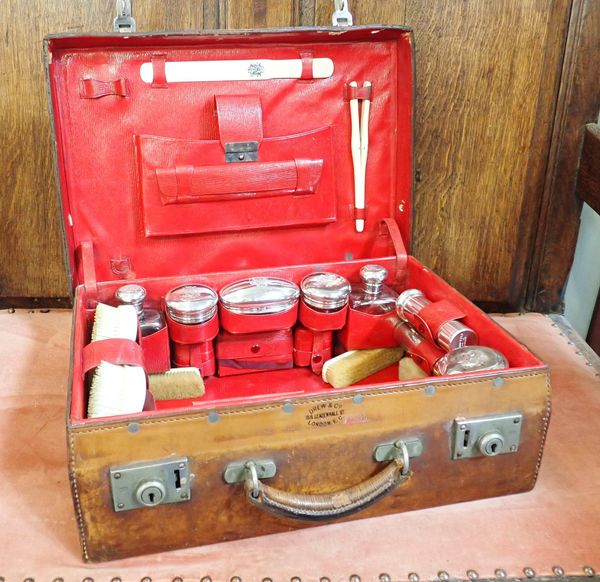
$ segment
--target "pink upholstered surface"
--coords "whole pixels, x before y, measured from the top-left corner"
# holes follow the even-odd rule
[[[268,577],[277,582],[299,576],[304,582],[326,576],[333,582],[347,579],[357,573],[363,581],[377,580],[380,573],[387,572],[393,580],[406,579],[409,572],[416,572],[425,580],[446,569],[452,577],[466,577],[466,569],[474,569],[482,576],[493,576],[495,568],[504,568],[509,575],[519,576],[524,566],[532,566],[538,574],[548,574],[557,563],[569,573],[581,573],[582,565],[600,566],[600,378],[549,318],[534,314],[516,317],[498,317],[498,321],[551,366],[553,377],[553,416],[538,485],[530,493],[361,521],[97,565],[85,565],[80,558],[78,538],[67,479],[64,419],[69,355],[71,312],[32,313],[0,311],[0,360],[2,367],[0,386],[0,474],[4,486],[0,498],[0,574],[7,582],[31,577],[41,581],[62,577],[66,582],[91,577],[97,582],[119,576],[124,582],[150,576],[154,582],[179,576],[184,580],[199,580],[207,574],[216,582],[238,575],[246,582]]]

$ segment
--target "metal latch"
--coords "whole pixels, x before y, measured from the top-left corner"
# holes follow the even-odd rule
[[[258,142],[254,141],[250,141],[248,142],[234,142],[225,144],[225,153],[226,151],[225,160],[227,162],[243,162],[258,161]]]
[[[226,483],[232,484],[244,482],[247,478],[252,466],[256,469],[256,475],[258,479],[266,479],[274,477],[276,473],[276,464],[271,460],[260,460],[248,459],[250,460],[239,461],[230,463],[226,466],[223,477]]]
[[[452,459],[457,460],[467,458],[486,456],[491,457],[501,454],[515,453],[518,449],[520,441],[521,428],[523,421],[523,414],[516,412],[512,413],[488,416],[472,419],[458,418],[454,420],[451,437]]]
[[[191,478],[187,457],[180,457],[157,461],[136,463],[111,467],[110,472],[110,478],[114,510],[118,512],[145,507],[153,507],[158,505],[188,501],[191,497]]]
[[[375,447],[373,454],[375,460],[379,462],[391,461],[397,458],[402,458],[403,462],[402,474],[409,474],[410,458],[419,457],[423,451],[423,446],[421,440],[417,438],[411,438],[409,439],[399,439],[395,441],[380,444]]]
[[[132,11],[131,0],[116,0],[116,16],[113,22],[113,28],[115,32],[128,33],[136,31],[136,24],[134,19],[132,16]]]
[[[353,26],[353,19],[352,15],[349,10],[348,5],[348,0],[334,0],[334,4],[335,10],[332,16],[332,22],[334,26]]]

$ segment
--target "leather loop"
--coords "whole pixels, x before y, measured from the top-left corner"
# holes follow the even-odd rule
[[[313,51],[301,51],[300,55],[302,63],[302,70],[300,80],[314,80],[313,67]]]
[[[365,100],[371,100],[372,90],[372,86],[363,87],[361,86],[356,87],[346,84],[344,87],[344,100],[347,101],[354,99]]]
[[[167,324],[171,340],[175,343],[186,344],[194,344],[207,342],[215,338],[219,331],[219,320],[217,315],[213,316],[209,321],[199,324],[184,324],[174,321],[171,317],[167,315]]]
[[[152,56],[151,60],[153,71],[153,80],[151,86],[154,88],[167,88],[165,65],[166,61],[166,54],[157,54]]]
[[[348,303],[337,311],[331,312],[324,312],[315,310],[301,300],[299,308],[299,322],[308,329],[314,331],[325,331],[338,330],[343,328],[345,324],[348,310]]]
[[[79,245],[80,268],[86,295],[86,299],[89,305],[94,306],[97,301],[98,293],[95,268],[95,263],[93,245],[92,241],[84,240]]]
[[[79,94],[81,99],[95,99],[110,95],[114,95],[122,97],[128,97],[128,89],[126,79],[122,78],[111,81],[102,81],[95,79],[87,78],[85,79],[80,79],[79,86]]]
[[[467,316],[465,313],[448,300],[444,299],[429,304],[419,311],[419,317],[424,321],[431,331],[433,338],[437,337],[440,327],[445,323],[455,320],[459,320]]]
[[[401,459],[394,459],[381,471],[369,479],[359,484],[344,490],[328,494],[308,494],[292,493],[280,490],[258,481],[258,494],[252,493],[256,486],[248,476],[245,482],[246,499],[253,505],[282,517],[310,521],[318,521],[339,518],[358,512],[380,500],[410,478],[410,474],[402,475],[404,465]]]
[[[314,194],[319,184],[323,167],[323,160],[297,159],[288,161],[272,162],[232,163],[201,167],[191,166],[177,166],[173,168],[157,168],[155,171],[163,205],[186,204],[208,201],[264,197],[269,196]]]
[[[140,345],[134,341],[122,338],[118,339],[113,338],[91,342],[85,346],[82,351],[83,369],[84,373],[98,366],[102,360],[117,365],[129,365],[144,367],[143,351]]]
[[[224,150],[227,144],[243,142],[256,142],[260,145],[263,139],[262,110],[259,95],[216,95],[215,100],[218,122],[220,141]]]
[[[395,220],[391,218],[386,218],[381,221],[381,224],[387,232],[392,243],[397,260],[396,267],[398,272],[404,272],[407,268],[408,258],[406,248],[399,228]]]
[[[359,219],[366,220],[367,214],[367,209],[365,208],[360,208],[354,207],[354,219]]]

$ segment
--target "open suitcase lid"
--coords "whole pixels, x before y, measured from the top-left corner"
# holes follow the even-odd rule
[[[398,225],[404,245],[408,246],[411,226],[413,59],[411,31],[404,27],[375,27],[287,29],[283,30],[82,36],[59,35],[46,38],[48,76],[56,141],[57,169],[72,283],[167,276],[320,263],[393,256],[390,234],[381,221],[390,218]],[[358,81],[358,98],[366,96],[361,84],[371,82],[364,233],[356,232],[355,221],[363,215],[355,210],[350,107],[351,81]],[[283,76],[291,75],[292,65],[301,78],[266,78],[274,66],[283,67]],[[312,78],[318,63],[323,64],[325,78]],[[328,77],[328,62],[315,59],[332,59],[333,73]],[[190,80],[207,75],[216,80]],[[174,81],[175,73],[188,80]]]

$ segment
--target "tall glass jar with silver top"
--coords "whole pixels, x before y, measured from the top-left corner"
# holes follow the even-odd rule
[[[119,303],[125,305],[131,305],[135,307],[140,323],[140,327],[142,336],[147,336],[165,327],[165,320],[161,311],[154,309],[144,307],[147,294],[146,290],[143,286],[136,284],[129,284],[121,287],[116,291],[115,296]]]

